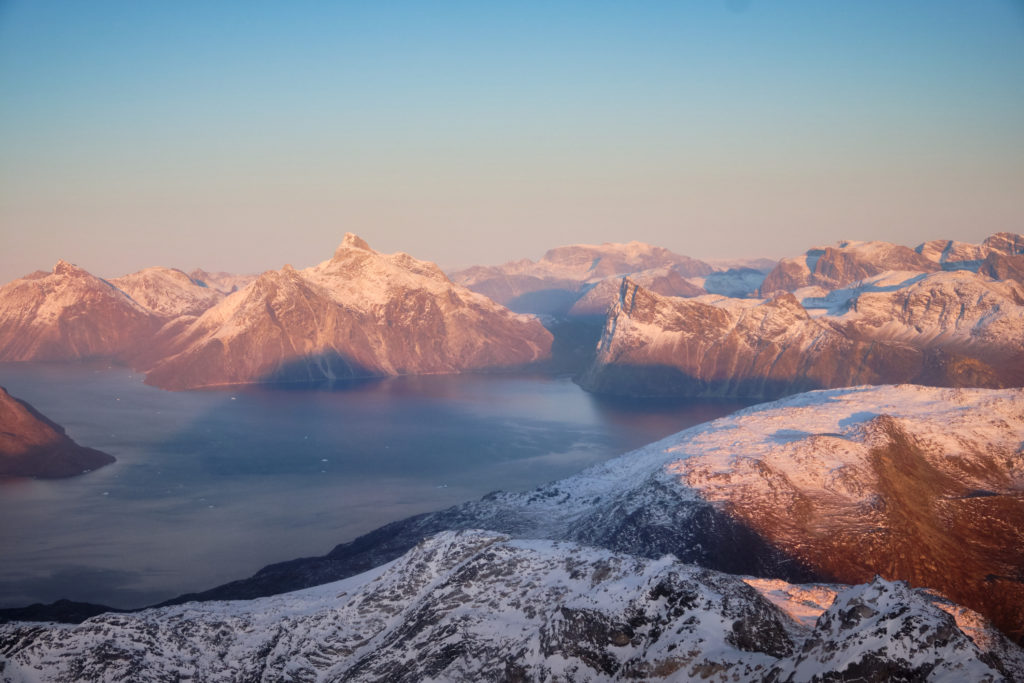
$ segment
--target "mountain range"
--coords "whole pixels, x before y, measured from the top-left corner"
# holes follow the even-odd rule
[[[281,270],[265,272],[241,288],[226,294],[175,269],[151,268],[108,282],[61,260],[50,273],[38,272],[0,287],[0,361],[65,360],[99,357],[116,359],[148,374],[146,382],[169,390],[259,382],[309,382],[347,378],[507,369],[542,361],[550,356],[551,336],[535,318],[516,314],[480,295],[451,283],[437,267],[404,254],[380,255],[355,235],[348,234],[332,259],[302,271],[286,266]],[[222,287],[232,280],[220,277]]]

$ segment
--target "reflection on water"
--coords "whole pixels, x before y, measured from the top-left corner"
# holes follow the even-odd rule
[[[127,607],[139,606],[248,575],[266,563],[327,552],[335,545],[389,521],[478,497],[494,489],[521,490],[560,478],[686,427],[733,411],[740,403],[626,402],[596,399],[565,378],[484,375],[408,377],[308,389],[260,387],[173,393],[147,387],[130,370],[106,365],[1,364],[0,384],[62,425],[77,442],[112,453],[119,462],[82,477],[58,481],[0,480],[0,607],[66,598]]]

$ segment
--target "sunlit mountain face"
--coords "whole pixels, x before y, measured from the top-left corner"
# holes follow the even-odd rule
[[[44,3],[0,2],[0,666],[0,683],[129,680],[395,680],[1024,681],[1024,192],[1024,12],[1018,2],[834,3],[728,0],[700,3],[260,3]]]

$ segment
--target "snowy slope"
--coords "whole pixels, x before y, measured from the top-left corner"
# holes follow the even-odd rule
[[[0,361],[63,360],[93,357],[113,357],[132,353],[157,330],[163,321],[115,286],[70,263],[60,260],[50,273],[40,271],[0,287]]]
[[[134,301],[159,317],[172,318],[184,315],[198,315],[215,304],[223,298],[223,294],[215,289],[211,289],[197,282],[180,270],[161,267],[151,267],[135,273],[112,279],[110,282],[130,296]]]
[[[245,288],[229,295],[189,324],[167,328],[156,346],[159,350],[147,374],[147,383],[171,389],[276,381],[311,381],[406,374],[433,374],[517,366],[543,359],[550,353],[551,336],[535,318],[512,313],[489,299],[450,282],[436,266],[404,254],[379,254],[358,237],[348,233],[331,260],[301,271],[286,265],[282,270],[265,272]]]
[[[780,588],[771,600],[740,579],[664,558],[648,560],[564,542],[517,540],[487,532],[444,533],[418,545],[394,563],[362,575],[309,590],[247,602],[192,604],[129,615],[102,615],[77,626],[0,625],[1,681],[183,680],[235,681],[612,680],[815,680],[825,676],[906,676],[908,680],[1004,681],[1024,673],[1024,654],[990,628],[975,629],[974,642],[930,594],[880,580],[864,586],[840,588],[813,625],[778,608]]]

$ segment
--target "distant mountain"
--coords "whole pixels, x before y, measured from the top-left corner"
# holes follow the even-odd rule
[[[811,248],[802,257],[782,259],[766,277],[760,288],[761,296],[768,296],[779,291],[792,291],[811,285],[833,289],[853,284],[858,281],[892,271],[932,272],[942,269],[939,263],[916,251],[905,246],[879,241],[863,242],[845,241],[833,246]]]
[[[1012,681],[1024,676],[1024,653],[973,613],[931,594],[879,579],[862,586],[795,586],[779,582],[748,581],[679,562],[669,556],[654,561],[565,542],[515,540],[485,531],[440,534],[422,543],[391,564],[352,578],[310,590],[248,602],[193,604],[126,615],[104,614],[77,626],[11,624],[0,626],[0,648],[6,661],[0,680],[96,681],[119,680],[289,681],[302,680],[373,681],[585,681],[639,680],[776,681],[922,681],[927,680]]]
[[[1005,232],[991,235],[979,245],[951,240],[934,240],[923,243],[914,249],[892,243],[877,241],[865,242],[845,241],[833,246],[811,248],[801,257],[782,259],[766,277],[760,289],[761,296],[768,296],[777,291],[795,291],[803,287],[814,286],[831,289],[852,285],[861,280],[877,276],[887,271],[907,271],[925,273],[940,270],[967,270],[977,272],[988,260],[1024,255],[1024,235]],[[1022,266],[1018,265],[1001,273],[990,264],[985,273],[997,279],[1006,279],[1011,271],[1019,274]]]
[[[224,294],[229,294],[243,288],[256,279],[257,275],[228,273],[223,271],[211,272],[196,268],[187,275],[194,281]]]
[[[97,450],[80,446],[66,435],[64,429],[44,416],[29,404],[13,397],[0,386],[0,476],[55,478],[75,476],[116,461],[112,456]]]
[[[707,296],[689,299],[662,297],[624,279],[617,299],[609,314],[595,359],[579,380],[585,388],[600,393],[639,396],[726,396],[768,398],[810,389],[910,381],[929,385],[999,387],[1024,385],[1024,286],[1012,281],[1000,282],[966,271],[930,273],[896,272],[861,281],[856,288],[828,290],[808,288],[802,301],[786,291],[764,301]]]
[[[158,267],[151,267],[135,273],[112,279],[109,282],[127,294],[137,303],[157,316],[165,318],[173,318],[185,315],[197,316],[224,298],[223,293],[215,289],[211,289],[177,269]]]
[[[243,383],[310,381],[408,374],[432,374],[515,367],[545,359],[550,354],[551,336],[535,318],[514,314],[487,298],[451,283],[435,265],[404,254],[378,254],[356,235],[348,234],[332,259],[300,272],[290,267],[264,273],[241,291],[235,292],[191,322],[168,327],[156,342],[145,382],[165,388],[180,389]]]
[[[452,281],[483,294],[513,310],[526,313],[584,315],[603,315],[614,294],[615,283],[622,275],[631,274],[669,295],[688,296],[703,293],[701,287],[690,282],[685,278],[700,278],[715,271],[711,266],[695,259],[677,254],[666,249],[638,242],[623,243],[607,243],[600,245],[571,245],[551,249],[537,262],[525,259],[498,266],[478,266],[451,273]]]
[[[636,282],[650,290],[666,296],[689,297],[705,294],[704,289],[692,283],[672,267],[664,267],[644,270],[629,276]],[[607,314],[609,307],[618,294],[621,279],[617,277],[608,277],[583,288],[584,294],[577,299],[569,311],[569,315],[578,316],[598,316],[603,317]]]
[[[131,354],[142,344],[148,342],[165,321],[112,284],[89,273],[85,270],[61,260],[50,273],[39,271],[0,287],[0,361],[65,360],[94,357],[112,357]]]

